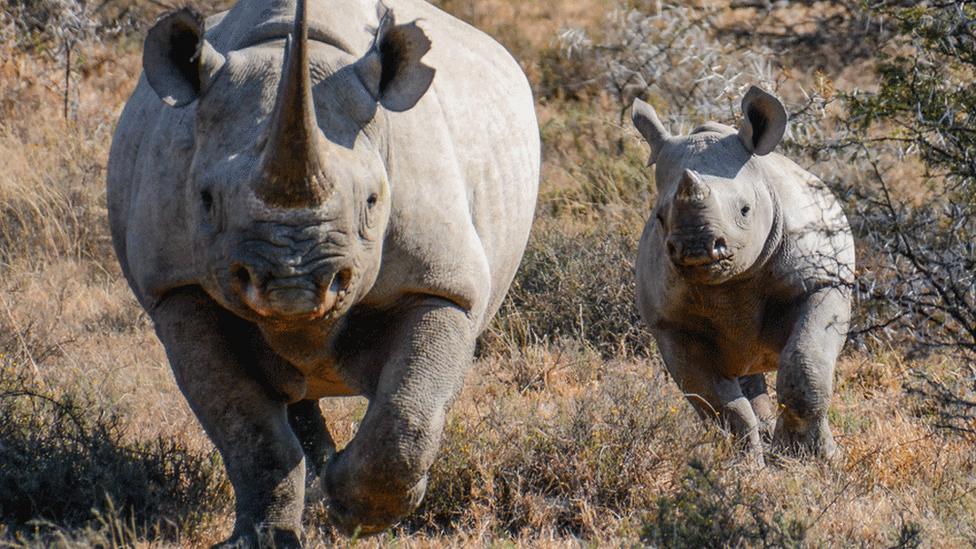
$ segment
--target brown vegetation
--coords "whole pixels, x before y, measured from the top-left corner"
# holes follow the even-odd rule
[[[782,460],[761,470],[743,459],[722,432],[700,423],[665,373],[633,307],[632,266],[637,239],[653,196],[653,181],[638,136],[619,117],[625,100],[603,85],[601,59],[569,51],[573,28],[585,30],[591,43],[606,44],[620,37],[607,10],[634,7],[651,14],[662,2],[442,0],[440,5],[500,39],[521,62],[536,89],[545,157],[537,222],[518,278],[497,320],[481,341],[476,366],[451,416],[442,451],[433,468],[428,496],[419,512],[393,531],[358,545],[404,547],[639,545],[678,547],[725,546],[960,546],[976,544],[976,463],[971,440],[935,428],[938,414],[918,391],[918,375],[953,383],[967,367],[962,359],[938,354],[913,359],[884,340],[861,339],[841,358],[831,420],[845,456],[836,464]],[[111,1],[91,20],[121,24],[97,28],[74,44],[65,102],[65,51],[43,28],[22,25],[25,2],[5,0],[0,22],[0,546],[206,546],[226,537],[232,523],[230,496],[218,458],[180,395],[150,324],[130,293],[110,250],[104,201],[104,169],[114,122],[140,71],[139,32],[159,9],[156,1]],[[790,151],[827,178],[849,175],[811,150],[811,142],[832,128],[830,93],[870,84],[871,62],[862,50],[852,62],[835,45],[804,41],[802,55],[773,55],[790,44],[759,38],[730,45],[748,12],[731,9],[727,2],[700,2],[717,29],[700,39],[731,41],[719,60],[733,67],[749,54],[773,60],[768,73],[801,121]],[[711,106],[652,86],[644,97],[694,124],[703,113],[724,112],[740,90],[728,88]],[[348,441],[365,407],[360,398],[322,402],[337,441]],[[321,508],[310,507],[306,523],[310,546],[338,541]],[[802,2],[775,21],[782,28],[821,13],[818,2]],[[905,177],[920,177],[918,170],[900,168]],[[827,52],[813,62],[809,51]]]

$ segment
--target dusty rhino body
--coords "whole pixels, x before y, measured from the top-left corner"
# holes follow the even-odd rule
[[[530,89],[518,65],[500,45],[475,29],[418,0],[307,0],[241,0],[235,7],[206,21],[187,9],[164,16],[147,35],[143,75],[124,110],[113,141],[108,174],[108,199],[113,241],[126,278],[153,321],[182,392],[223,457],[237,498],[234,540],[273,540],[278,546],[299,544],[306,481],[320,476],[334,523],[345,531],[378,532],[414,509],[424,495],[427,471],[438,448],[446,413],[471,363],[475,339],[500,305],[520,260],[532,220],[539,173],[539,140]],[[316,401],[321,397],[365,395],[370,406],[353,440],[337,454]]]
[[[835,362],[845,340],[849,321],[855,250],[848,223],[835,198],[823,183],[788,159],[772,151],[784,135],[788,116],[780,101],[755,87],[742,101],[742,124],[738,130],[709,122],[687,136],[670,136],[650,106],[637,99],[633,112],[634,123],[651,146],[651,163],[656,164],[657,203],[641,237],[636,268],[638,307],[657,342],[667,368],[700,415],[717,418],[746,440],[753,451],[761,450],[762,435],[771,435],[775,446],[829,457],[837,450],[827,420]],[[763,373],[778,370],[776,388],[781,412],[777,415],[768,396]]]

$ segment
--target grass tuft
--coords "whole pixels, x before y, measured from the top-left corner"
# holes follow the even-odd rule
[[[734,482],[722,478],[700,461],[692,461],[675,494],[658,499],[657,513],[646,520],[641,536],[642,542],[653,547],[671,548],[730,547],[803,547],[809,525],[802,519],[788,517],[774,510],[771,517],[767,517],[769,505],[759,495],[743,490],[741,479]]]
[[[181,441],[168,438],[132,439],[121,417],[97,409],[81,395],[57,392],[34,381],[31,371],[4,354],[0,358],[0,520],[7,538],[39,541],[65,534],[63,530],[101,532],[123,525],[115,534],[142,539],[180,540],[202,529],[212,514],[229,510],[230,493],[219,458],[214,454],[200,454],[190,451]]]

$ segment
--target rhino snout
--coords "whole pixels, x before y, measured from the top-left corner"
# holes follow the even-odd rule
[[[232,289],[248,307],[261,316],[272,319],[313,319],[323,317],[340,308],[348,294],[352,284],[353,274],[351,269],[345,268],[324,272],[287,276],[278,276],[269,270],[250,265],[238,264],[232,268]]]
[[[666,241],[667,252],[670,260],[677,267],[691,267],[707,265],[731,258],[732,254],[728,246],[725,238],[708,236],[704,238],[688,239],[672,235]]]

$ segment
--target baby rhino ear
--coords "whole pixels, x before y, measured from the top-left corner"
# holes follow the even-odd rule
[[[757,87],[752,86],[742,100],[742,110],[743,116],[738,135],[746,149],[753,154],[761,156],[772,152],[782,139],[785,133],[788,117],[784,106],[777,98]]]
[[[664,145],[671,139],[671,135],[658,118],[654,109],[647,103],[638,98],[634,102],[632,108],[632,120],[635,126],[650,146],[651,151],[648,165],[653,165],[656,161]]]
[[[403,112],[413,107],[429,89],[436,71],[421,62],[422,57],[430,50],[431,43],[428,37],[415,21],[408,24],[396,25],[393,11],[381,4],[377,6],[380,21],[371,50],[356,63],[355,69],[361,81],[382,106],[388,110],[396,112]]]

